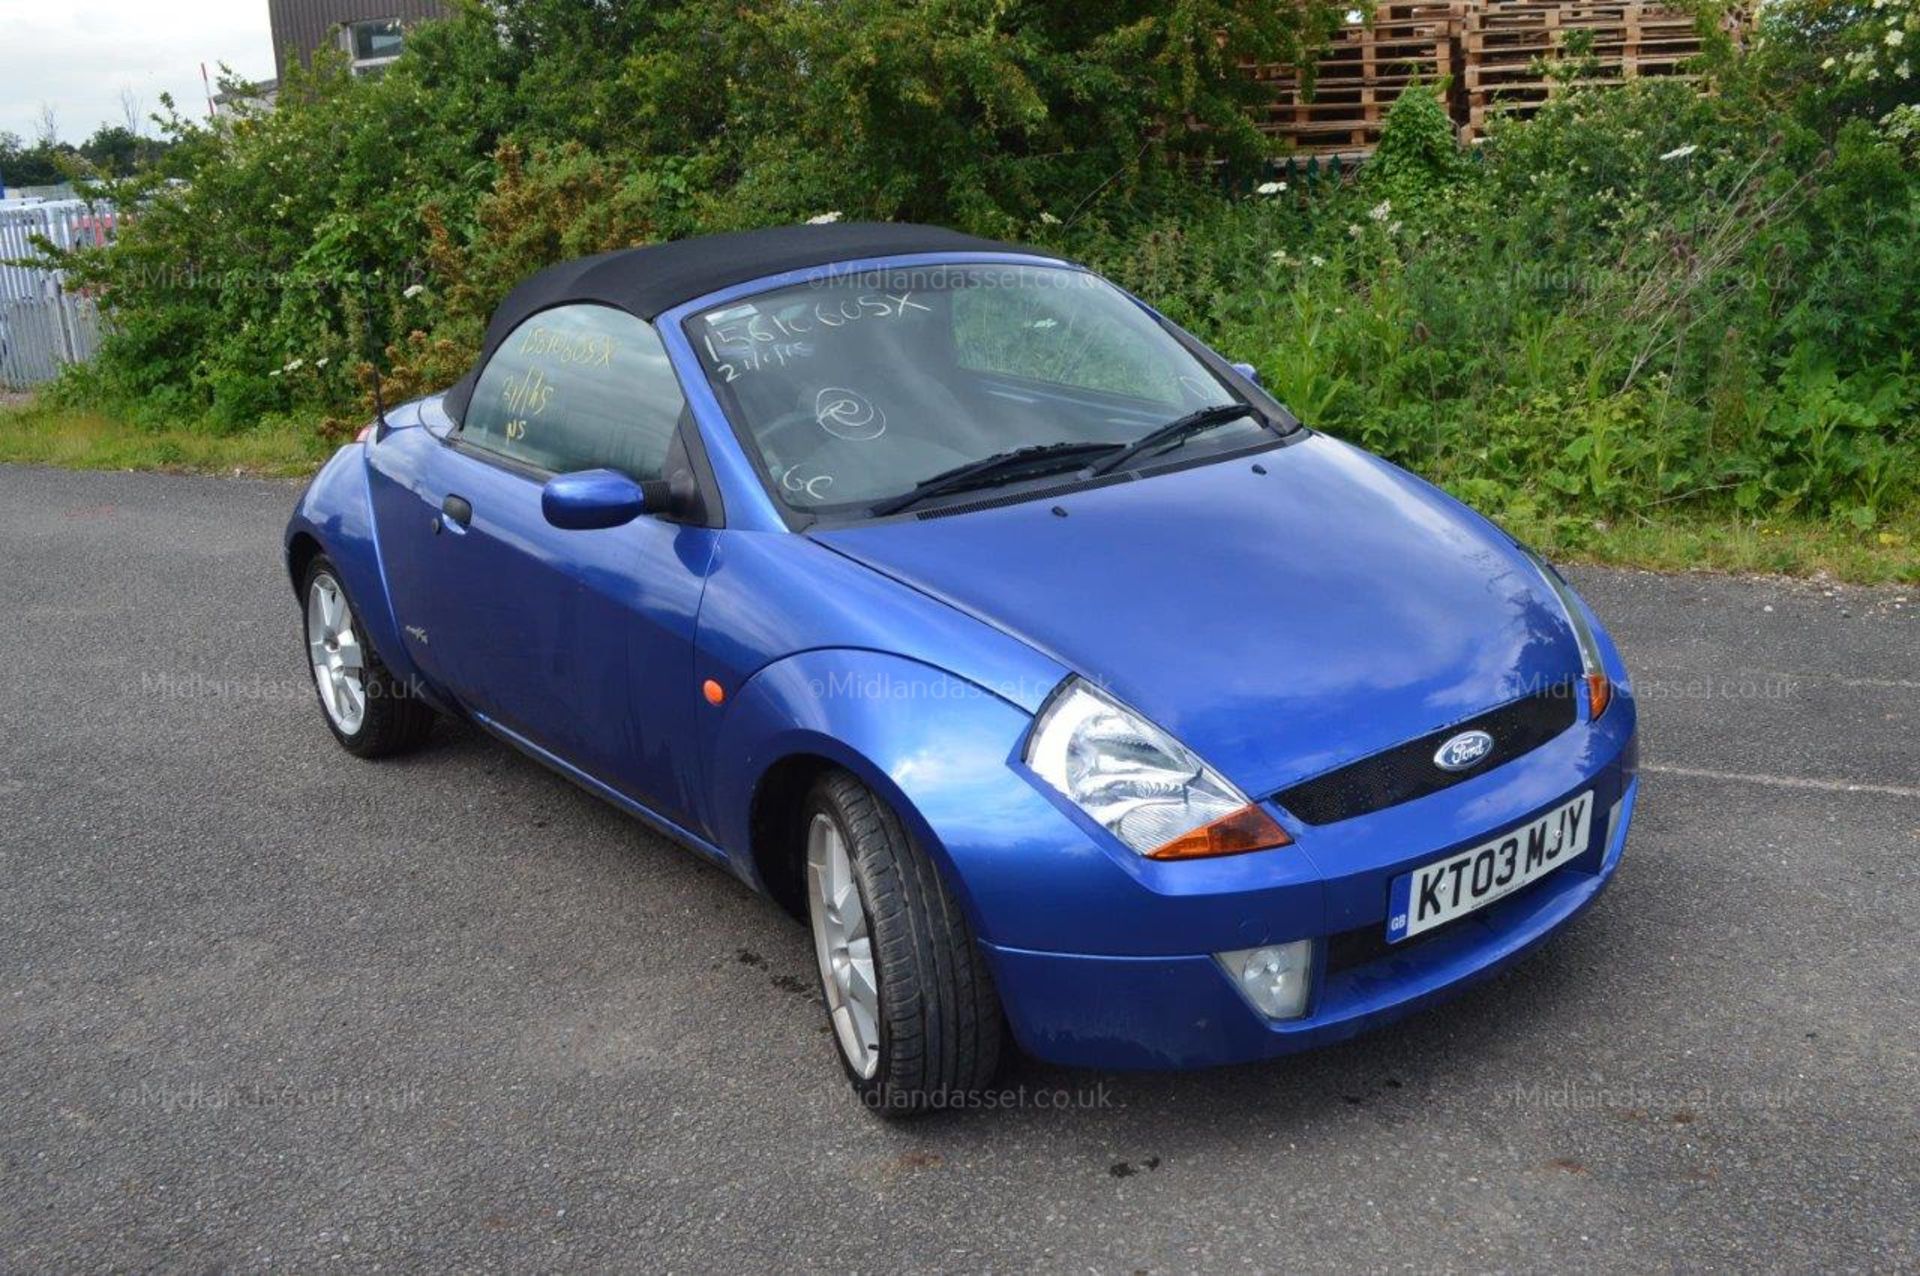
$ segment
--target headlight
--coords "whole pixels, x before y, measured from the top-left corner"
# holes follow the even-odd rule
[[[1605,672],[1596,640],[1583,608],[1571,587],[1554,567],[1535,551],[1524,545],[1518,546],[1535,566],[1561,603],[1576,634],[1583,666],[1583,682],[1586,689],[1590,720],[1598,720],[1611,701],[1611,683]]]
[[[1044,708],[1029,738],[1025,760],[1034,772],[1138,854],[1154,859],[1179,859],[1239,853],[1288,844],[1292,840],[1275,821],[1183,745],[1077,676],[1064,683]]]

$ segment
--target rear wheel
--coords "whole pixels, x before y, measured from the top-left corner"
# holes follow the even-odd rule
[[[434,712],[383,666],[366,642],[364,629],[334,566],[322,555],[309,566],[304,593],[305,629],[311,674],[327,725],[341,745],[358,756],[371,758],[405,751],[421,744],[430,732]]]
[[[993,983],[966,921],[931,860],[909,839],[895,814],[860,782],[842,771],[819,779],[804,806],[806,894],[819,971],[838,1053],[855,1090],[866,1105],[885,1116],[902,1116],[959,1103],[991,1082],[999,1064],[1003,1035],[1001,1011]]]

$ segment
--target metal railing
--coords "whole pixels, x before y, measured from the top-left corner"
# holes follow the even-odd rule
[[[20,389],[54,379],[64,365],[87,361],[97,348],[100,331],[99,311],[92,298],[68,288],[62,272],[24,263],[41,255],[34,241],[38,236],[60,248],[104,244],[114,235],[119,215],[106,205],[70,200],[0,208],[0,389]]]

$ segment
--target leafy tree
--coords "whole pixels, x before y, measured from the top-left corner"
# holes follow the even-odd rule
[[[126,126],[103,124],[77,148],[79,156],[84,159],[93,174],[102,177],[130,177],[141,167],[153,163],[164,148],[158,141],[142,137]]]
[[[28,145],[15,133],[0,133],[0,178],[9,189],[16,187],[55,185],[68,179],[62,164],[71,166],[73,150],[58,143],[38,142]]]
[[[1211,156],[1247,166],[1266,153],[1243,108],[1259,91],[1238,64],[1290,54],[1313,37],[1321,11],[1256,0],[1129,0],[1097,11],[1004,0],[855,0],[833,5],[736,6],[731,0],[670,0],[648,5],[580,5],[574,0],[465,0],[451,21],[423,24],[385,76],[355,79],[331,52],[284,78],[276,104],[212,126],[167,114],[164,155],[113,190],[121,204],[141,207],[110,251],[77,256],[66,264],[99,291],[116,320],[99,369],[129,397],[176,412],[196,404],[223,428],[240,428],[267,412],[346,404],[356,393],[349,367],[374,350],[423,348],[409,333],[433,326],[459,350],[477,337],[477,318],[507,284],[551,259],[620,244],[814,215],[918,218],[1001,232],[1160,188],[1187,186],[1177,164]],[[95,135],[103,169],[128,173],[116,129]]]

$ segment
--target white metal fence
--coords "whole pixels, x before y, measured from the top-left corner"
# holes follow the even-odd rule
[[[20,389],[55,378],[64,364],[84,361],[92,356],[99,338],[99,315],[93,299],[68,289],[61,272],[11,263],[39,256],[32,242],[37,235],[62,248],[108,242],[116,229],[118,215],[109,207],[72,200],[0,208],[0,389]]]

